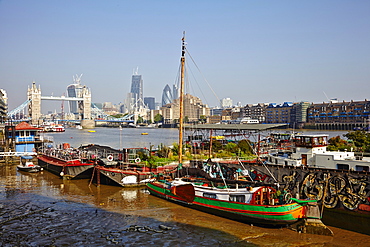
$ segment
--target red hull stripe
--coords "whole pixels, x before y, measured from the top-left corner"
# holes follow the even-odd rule
[[[194,204],[199,205],[205,207],[216,209],[224,211],[228,211],[237,213],[246,214],[254,214],[274,216],[279,216],[288,215],[293,213],[296,211],[300,210],[300,207],[296,208],[295,209],[283,212],[275,212],[261,211],[257,211],[245,210],[229,208],[215,206],[207,204],[203,204],[198,202],[193,202]]]
[[[90,166],[94,164],[85,163],[82,163],[78,160],[69,161],[65,161],[59,160],[61,161],[54,161],[43,157],[39,157],[37,158],[43,161],[48,164],[56,166],[62,166],[62,167],[66,166],[70,167],[77,166]],[[71,162],[75,162],[77,161],[80,163],[68,163]]]

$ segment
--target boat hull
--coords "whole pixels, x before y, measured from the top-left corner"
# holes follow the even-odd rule
[[[46,155],[41,155],[38,157],[38,162],[39,166],[52,173],[62,177],[65,179],[77,179],[90,178],[92,174],[92,170],[94,166],[94,162],[83,162],[79,159],[73,160],[65,160],[50,156]]]
[[[282,205],[277,205],[273,206],[267,205],[257,205],[244,203],[225,201],[210,198],[195,196],[193,202],[189,202],[185,199],[171,192],[171,189],[161,183],[155,182],[151,182],[146,185],[151,195],[163,198],[170,201],[184,205],[188,207],[216,215],[245,223],[262,225],[267,226],[282,226],[292,224],[305,217],[306,213],[306,207],[297,203],[293,203]]]
[[[316,200],[323,209],[323,221],[325,224],[370,235],[370,177],[369,172],[363,171],[342,170],[317,167],[296,167],[287,165],[269,164],[263,164],[259,162],[241,161],[244,167],[240,166],[240,161],[234,159],[234,162],[226,162],[222,161],[218,162],[219,165],[238,169],[247,169],[249,174],[244,180],[258,182],[259,184],[268,185],[278,181],[281,187],[292,195],[299,195],[299,198],[306,198],[312,200]],[[198,166],[201,164],[197,161],[192,161],[192,166]],[[362,221],[358,219],[367,219],[361,224],[357,224]],[[339,214],[344,216],[338,217]]]
[[[36,165],[33,167],[26,167],[22,165],[18,165],[17,168],[19,171],[33,173],[39,172],[41,169],[41,167],[37,165]]]
[[[124,169],[104,167],[100,166],[96,166],[94,174],[94,181],[99,184],[127,187],[144,187],[146,184],[146,180],[151,177],[152,173],[148,172],[143,172],[137,171],[133,169]]]

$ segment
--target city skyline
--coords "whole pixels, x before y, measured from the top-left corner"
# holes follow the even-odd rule
[[[187,48],[199,67],[203,76],[212,87],[195,85],[190,88],[190,93],[200,98],[210,106],[218,106],[220,98],[228,98],[243,104],[297,102],[301,101],[322,102],[334,98],[347,101],[369,99],[370,85],[370,32],[368,26],[370,22],[370,1],[347,2],[343,1],[297,2],[283,1],[279,2],[271,1],[260,2],[248,1],[189,1],[185,4],[165,1],[143,1],[139,2],[117,1],[60,1],[0,1],[0,32],[3,40],[0,49],[0,88],[7,91],[10,111],[21,104],[27,99],[27,88],[34,81],[41,86],[43,95],[61,96],[72,81],[72,75],[84,73],[81,83],[91,88],[93,102],[123,102],[131,87],[132,68],[139,66],[141,75],[145,78],[144,95],[153,97],[160,101],[164,87],[175,83],[179,64],[182,32],[186,31]],[[60,110],[60,103],[55,102],[56,108]]]

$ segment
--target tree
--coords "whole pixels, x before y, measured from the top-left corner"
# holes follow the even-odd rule
[[[335,151],[339,150],[344,151],[346,149],[350,149],[350,146],[349,146],[347,141],[340,138],[340,136],[336,136],[329,139],[328,142],[329,143],[328,147],[327,147],[329,151]]]
[[[205,115],[201,115],[199,119],[200,122],[202,123],[206,123],[207,117]]]
[[[169,154],[171,151],[172,150],[168,147],[163,145],[161,145],[158,149],[157,153],[158,157],[164,158],[168,158]]]
[[[246,154],[249,155],[253,154],[253,150],[251,146],[251,144],[249,140],[243,139],[245,140],[240,140],[237,145],[240,150]]]
[[[346,137],[350,140],[352,140],[356,148],[356,151],[369,152],[370,152],[370,133],[360,130],[356,130],[358,131],[352,131],[344,135]]]
[[[147,161],[149,157],[148,156],[148,155],[141,151],[140,150],[137,154],[142,161]]]
[[[217,140],[213,140],[212,143],[212,150],[215,152],[219,152],[217,151],[222,150],[222,144],[221,142]],[[209,149],[209,144],[208,147]]]
[[[121,118],[125,115],[121,114],[117,114],[115,115],[111,115],[112,117],[117,118]]]
[[[173,143],[173,146],[172,151],[174,155],[179,155],[179,144],[177,143]],[[181,150],[184,151],[184,150],[185,149]]]
[[[155,115],[154,120],[155,123],[163,122],[163,116],[162,115],[158,113],[158,114]]]
[[[143,121],[144,121],[142,116],[138,116],[137,123],[143,123]]]
[[[224,147],[225,150],[230,153],[234,153],[236,152],[238,148],[237,149],[237,144],[233,143],[234,142],[231,142],[227,143]]]

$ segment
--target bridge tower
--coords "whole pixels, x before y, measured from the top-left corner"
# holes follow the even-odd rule
[[[35,82],[33,82],[31,88],[28,87],[27,94],[28,100],[30,100],[30,102],[28,106],[28,115],[30,119],[31,117],[31,123],[34,124],[39,124],[39,121],[41,117],[41,89],[39,84],[39,88],[37,88]]]
[[[91,92],[85,85],[82,89],[82,96],[83,100],[81,101],[79,101],[79,112],[82,114],[81,119],[81,120],[86,119],[91,119]]]
[[[94,128],[95,126],[95,122],[92,118],[91,113],[91,92],[85,85],[82,90],[82,96],[83,100],[78,102],[79,107],[79,111],[82,112],[81,121],[81,126],[84,128]]]

